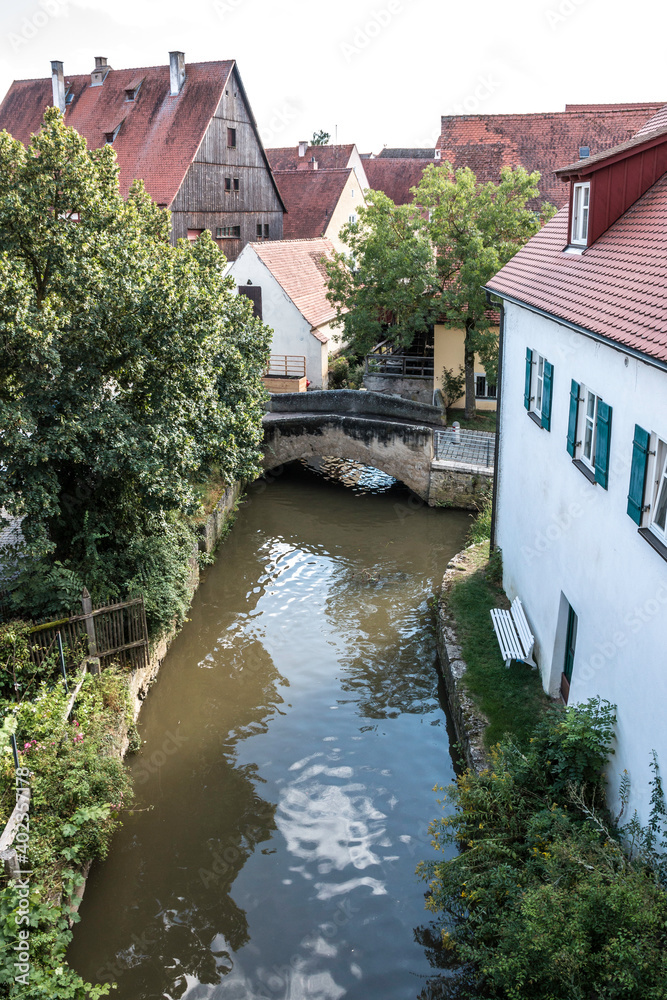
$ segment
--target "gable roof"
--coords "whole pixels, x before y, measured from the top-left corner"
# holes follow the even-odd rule
[[[311,158],[315,157],[319,169],[332,169],[347,168],[354,150],[354,143],[345,145],[312,145],[307,147],[304,156],[299,156],[298,146],[270,148],[265,151],[271,167],[274,171],[297,170],[311,169]]]
[[[419,184],[425,167],[430,163],[438,165],[442,162],[436,159],[410,158],[397,157],[391,158],[383,156],[365,161],[365,167],[370,189],[383,191],[396,205],[409,204],[412,200],[411,188]]]
[[[522,166],[529,171],[540,170],[540,197],[530,204],[536,208],[545,200],[559,207],[564,205],[569,195],[566,187],[554,176],[554,172],[561,164],[577,154],[580,147],[589,146],[592,155],[622,143],[633,137],[650,116],[661,110],[662,103],[611,105],[567,105],[564,112],[529,114],[442,116],[441,133],[437,145],[443,160],[449,160],[455,168],[469,166],[481,182],[492,181],[497,182],[503,166]]]
[[[434,151],[433,147],[425,148],[390,148],[386,147],[379,153],[377,158],[387,158],[396,159],[400,158],[409,159],[421,159],[432,160],[434,157]]]
[[[597,170],[600,165],[609,165],[639,151],[643,148],[649,148],[662,144],[667,136],[667,121],[662,128],[639,133],[625,142],[586,158],[580,159],[564,167],[558,168],[555,172],[556,176],[566,180],[570,175],[584,176]]]
[[[269,241],[249,244],[243,252],[254,251],[308,322],[317,338],[325,343],[330,337],[326,334],[318,333],[316,328],[330,322],[337,314],[336,310],[326,299],[327,277],[322,258],[332,259],[334,246],[328,238]]]
[[[353,168],[344,169],[297,171],[298,170],[274,171],[275,179],[287,209],[283,224],[283,234],[286,240],[307,239],[323,236],[329,223],[350,175],[354,173]]]
[[[667,366],[667,177],[666,173],[582,255],[562,252],[568,241],[568,206],[564,208],[505,265],[487,284],[488,290],[545,312],[572,325],[657,360]]]
[[[158,204],[169,206],[176,195],[224,93],[225,86],[236,66],[235,60],[187,63],[185,81],[178,96],[170,96],[170,65],[108,71],[102,86],[90,87],[90,74],[65,75],[65,86],[74,99],[67,105],[64,120],[86,138],[89,148],[99,148],[106,142],[105,134],[121,126],[113,144],[120,170],[120,192],[125,197],[134,178],[143,179],[148,192]],[[0,106],[0,126],[26,145],[40,126],[45,109],[52,104],[52,82],[50,77],[45,79],[14,81]],[[252,112],[237,68],[237,79],[254,130],[268,166]],[[126,89],[136,89],[139,81],[141,85],[135,101],[126,101]]]

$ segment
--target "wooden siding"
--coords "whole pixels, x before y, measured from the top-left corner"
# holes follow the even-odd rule
[[[216,241],[230,261],[235,259],[247,243],[256,240],[256,223],[269,224],[270,239],[281,239],[283,234],[283,209],[271,174],[266,161],[235,69],[208,127],[198,151],[172,204],[172,240],[187,236],[187,229],[210,229],[214,238],[217,226],[241,226],[241,240],[224,239]],[[236,147],[226,145],[229,127],[236,129]],[[225,190],[225,178],[232,178],[232,191]],[[239,191],[233,191],[233,178],[239,180]]]
[[[591,213],[589,229],[589,245],[598,238],[619,218],[667,171],[667,143],[636,153],[635,155],[597,170],[591,177]]]

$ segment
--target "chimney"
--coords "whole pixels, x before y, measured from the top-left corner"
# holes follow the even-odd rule
[[[51,61],[52,78],[53,106],[59,108],[63,114],[66,109],[66,100],[63,65],[63,61]]]
[[[310,165],[312,170],[317,170],[318,168],[318,162],[314,156],[312,156],[310,161]]]
[[[91,74],[91,86],[94,87],[103,85],[106,76],[111,69],[110,65],[108,65],[106,57],[98,56],[95,59],[95,67]]]
[[[185,60],[184,53],[179,51],[172,51],[169,53],[170,59],[170,96],[177,96],[181,92],[185,79]]]
[[[299,141],[298,146],[298,154],[301,158],[305,156],[308,145],[308,141]]]

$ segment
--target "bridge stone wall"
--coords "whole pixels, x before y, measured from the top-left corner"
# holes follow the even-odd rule
[[[438,407],[378,392],[354,390],[317,390],[304,393],[285,393],[272,396],[267,409],[272,413],[319,413],[384,417],[400,421],[404,420],[442,427],[446,421],[442,411]]]
[[[348,458],[379,469],[403,482],[424,500],[429,500],[430,469],[433,458],[433,432],[431,427],[414,424],[400,424],[370,417],[329,413],[268,414],[264,419],[264,455],[263,466],[267,470],[294,460],[315,455],[331,455]],[[330,398],[335,392],[324,391],[320,394]],[[301,394],[311,398],[318,393]],[[352,395],[368,395],[351,391]]]

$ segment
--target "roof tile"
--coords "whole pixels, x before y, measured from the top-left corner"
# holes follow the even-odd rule
[[[324,261],[333,257],[334,248],[329,238],[287,240],[260,242],[249,245],[272,274],[286,293],[313,328],[312,332],[323,342],[329,341],[329,334],[318,332],[317,328],[333,320],[337,314],[335,309],[326,299],[327,288]]]

